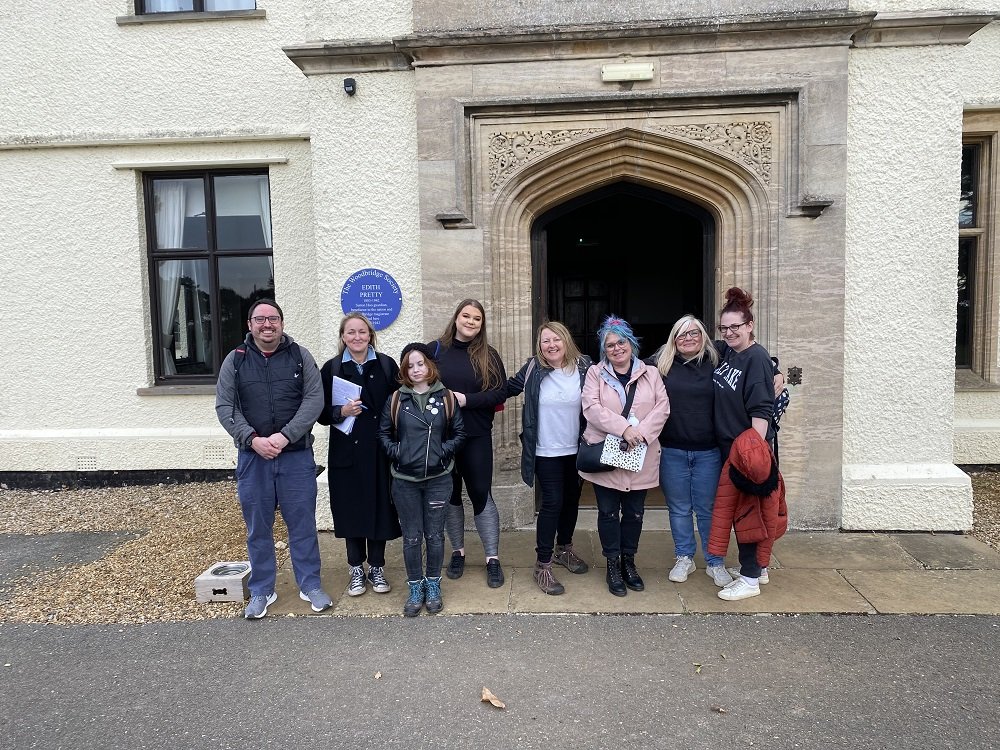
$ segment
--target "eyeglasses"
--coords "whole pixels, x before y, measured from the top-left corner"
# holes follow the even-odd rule
[[[719,333],[724,335],[727,331],[728,332],[736,334],[742,326],[746,325],[751,321],[747,321],[742,323],[726,326],[722,325],[716,326]]]
[[[251,318],[252,322],[258,324],[262,324],[268,322],[272,324],[276,324],[281,320],[280,316],[276,315],[269,316],[255,316]]]
[[[677,334],[675,338],[678,340],[685,339],[692,339],[697,338],[701,336],[701,331],[696,328]]]
[[[605,345],[605,351],[611,351],[617,348],[625,349],[631,344],[626,340],[623,340],[615,342],[610,342]]]

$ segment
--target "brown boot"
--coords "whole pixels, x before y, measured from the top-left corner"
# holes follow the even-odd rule
[[[552,562],[559,564],[567,568],[571,573],[578,574],[583,574],[588,572],[589,567],[587,563],[576,554],[572,544],[566,545],[556,545],[552,558]]]
[[[545,594],[554,595],[558,595],[563,594],[565,590],[562,584],[555,579],[552,573],[552,562],[546,563],[536,562],[534,570],[534,578],[536,583]]]

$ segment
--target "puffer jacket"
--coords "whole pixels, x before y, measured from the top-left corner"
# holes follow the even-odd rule
[[[460,410],[453,400],[454,408],[449,422],[444,401],[446,390],[438,380],[427,394],[440,402],[440,406],[424,409],[418,408],[412,390],[404,386],[399,390],[399,402],[395,427],[392,418],[392,398],[387,399],[381,415],[378,433],[379,443],[392,463],[391,474],[413,481],[422,481],[446,474],[452,470],[455,453],[465,441],[466,434]],[[448,398],[455,399],[449,393]]]
[[[747,429],[736,438],[722,470],[714,506],[710,536],[707,548],[709,553],[720,556],[726,555],[730,537],[730,529],[734,529],[739,543],[757,543],[756,561],[763,567],[768,567],[774,542],[786,532],[788,524],[784,483],[769,445],[755,429]]]

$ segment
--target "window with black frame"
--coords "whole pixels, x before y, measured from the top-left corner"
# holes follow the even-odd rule
[[[144,175],[156,382],[213,382],[224,356],[244,339],[249,305],[258,298],[274,298],[274,289],[269,181],[266,171],[205,171],[176,173],[156,173]]]
[[[961,185],[959,212],[959,227],[960,231],[958,253],[956,341],[956,367],[967,368],[972,367],[972,351],[975,275],[978,234],[972,230],[976,230],[978,223],[978,178],[981,147],[977,144],[964,144],[962,150]]]
[[[136,0],[136,14],[140,15],[162,13],[187,12],[209,12],[239,10],[256,10],[255,0]]]

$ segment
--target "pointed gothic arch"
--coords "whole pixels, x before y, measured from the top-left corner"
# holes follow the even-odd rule
[[[761,303],[757,338],[767,346],[777,317],[776,270],[779,187],[765,184],[753,171],[724,154],[685,140],[625,126],[590,137],[546,155],[510,175],[496,193],[490,209],[484,240],[491,270],[489,296],[499,334],[512,347],[513,361],[521,363],[533,350],[533,310],[532,225],[536,219],[557,206],[599,188],[624,180],[672,194],[706,209],[715,221],[715,254],[713,288],[717,304],[726,288],[735,284],[749,289]],[[504,419],[500,428],[503,445],[517,445],[516,427],[514,419]]]

